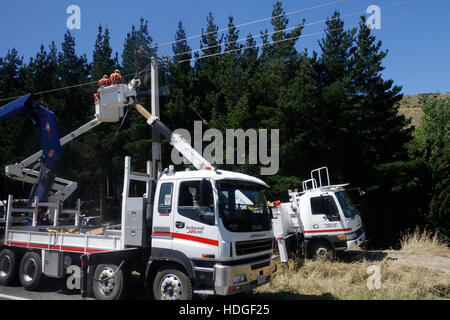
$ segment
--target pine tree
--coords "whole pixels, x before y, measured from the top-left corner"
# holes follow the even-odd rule
[[[288,84],[293,79],[298,58],[297,51],[295,45],[301,34],[303,27],[304,21],[298,25],[290,32],[283,31],[288,27],[289,21],[286,17],[281,2],[276,2],[273,7],[271,23],[273,27],[272,42],[277,42],[273,44],[269,43],[268,36],[269,31],[261,32],[264,45],[259,60],[258,69],[254,77],[254,83],[256,98],[261,107],[257,113],[269,113],[282,123],[281,115],[276,107],[280,89]],[[271,91],[266,89],[271,87]],[[264,115],[261,120],[264,121]]]
[[[406,129],[408,123],[404,116],[398,114],[398,103],[402,98],[401,87],[393,84],[393,80],[384,80],[382,76],[383,67],[382,62],[389,52],[381,50],[381,41],[377,42],[366,22],[364,15],[360,23],[360,29],[356,41],[356,49],[353,55],[353,71],[351,75],[353,83],[355,97],[352,103],[359,114],[358,118],[363,126],[358,127],[360,135],[364,137],[366,146],[370,146],[370,149],[360,149],[359,152],[362,157],[368,159],[372,162],[379,163],[406,159],[405,144],[411,140],[411,132],[412,128]],[[348,118],[354,118],[354,113],[350,113]]]
[[[233,17],[229,15],[228,22],[228,31],[224,39],[224,52],[230,53],[224,53],[220,60],[219,66],[220,70],[217,75],[218,82],[217,89],[220,94],[219,100],[223,104],[218,108],[213,108],[213,124],[215,128],[224,130],[228,128],[243,128],[243,123],[246,117],[247,105],[237,102],[246,100],[245,95],[245,90],[246,84],[242,83],[242,70],[240,65],[240,57],[242,53],[241,48],[244,47],[236,42],[239,38],[239,32],[236,28],[233,22]]]
[[[126,78],[137,77],[143,81],[138,92],[138,102],[148,109],[151,107],[151,97],[150,92],[151,84],[150,73],[151,57],[157,55],[157,48],[152,43],[153,40],[149,33],[148,22],[141,18],[138,30],[133,24],[131,32],[127,33],[122,54],[122,75]],[[150,159],[151,143],[151,129],[146,123],[140,114],[134,110],[130,110],[126,121],[115,142],[115,146],[121,145],[121,152],[116,152],[112,160],[115,166],[123,167],[123,156],[133,154],[133,163],[135,163],[143,170],[145,170],[145,162]]]
[[[342,178],[349,178],[345,175],[349,160],[356,159],[352,158],[353,153],[349,148],[348,143],[349,139],[353,139],[352,134],[348,129],[347,120],[344,116],[347,109],[352,107],[349,102],[352,96],[351,83],[352,62],[351,57],[353,52],[356,29],[345,30],[344,21],[340,18],[340,14],[336,11],[326,23],[325,37],[318,41],[322,52],[320,56],[314,52],[310,61],[314,71],[315,90],[314,107],[309,109],[309,118],[306,138],[309,142],[310,150],[314,150],[315,155],[309,166],[313,167],[327,165],[338,181]]]
[[[148,22],[141,17],[139,29],[137,29],[133,24],[131,32],[127,34],[124,45],[122,56],[122,61],[123,67],[122,74],[127,75],[137,73],[141,71],[150,65],[151,56],[156,56],[157,52],[157,48],[152,45],[153,38],[149,35]]]
[[[202,49],[202,56],[209,56],[202,59],[200,54],[196,52],[194,56],[196,59],[194,67],[195,91],[198,98],[192,103],[192,108],[204,119],[211,121],[214,113],[223,108],[223,102],[219,100],[220,98],[219,85],[216,76],[220,69],[219,62],[222,49],[223,35],[219,37],[218,32],[218,27],[214,22],[214,17],[210,11],[206,19],[207,22],[206,29],[202,29],[202,34],[200,44],[200,49]]]
[[[285,61],[289,61],[289,59],[295,58],[297,52],[294,46],[296,42],[302,34],[303,27],[305,20],[299,25],[290,32],[283,31],[288,27],[289,20],[286,17],[281,2],[276,2],[273,9],[271,23],[275,32],[272,35],[272,41],[277,43],[269,46],[271,50],[271,56],[277,58],[281,58]]]
[[[193,97],[193,75],[194,77],[193,69],[190,64],[190,61],[192,57],[191,50],[186,40],[186,34],[181,21],[180,20],[175,37],[175,42],[172,46],[172,49],[174,56],[168,68],[168,90],[170,95],[168,100],[164,107],[163,113],[168,122],[175,128],[190,128],[194,119],[193,111],[189,107]]]
[[[291,32],[286,32],[289,22],[282,7],[281,2],[276,2],[273,7],[271,23],[273,28],[271,39],[273,44],[269,42],[269,31],[261,32],[262,41],[264,45],[258,62],[256,71],[251,80],[249,85],[252,89],[251,100],[256,101],[257,105],[250,107],[251,117],[258,123],[260,128],[269,129],[280,129],[280,158],[284,164],[292,163],[286,155],[287,151],[283,145],[293,147],[292,140],[303,130],[302,123],[295,122],[303,116],[297,113],[302,102],[295,98],[291,93],[301,92],[304,84],[300,84],[296,81],[297,71],[301,70],[300,57],[295,47],[303,29],[304,20],[295,26]],[[289,171],[296,171],[299,166],[295,164],[279,174],[289,175]],[[271,181],[276,185],[282,183],[282,179],[272,177]]]
[[[75,87],[59,93],[65,99],[63,110],[65,111],[60,116],[60,121],[58,125],[61,133],[67,133],[86,122],[92,114],[92,99],[88,99],[88,95],[92,98],[91,91],[94,87],[89,88],[83,87]],[[76,53],[76,48],[75,39],[68,30],[64,36],[64,40],[61,46],[62,50],[58,55],[58,72],[61,78],[61,83],[63,87],[68,86],[75,86],[89,81],[89,66],[85,55],[79,57]]]
[[[110,40],[109,31],[107,27],[103,33],[102,25],[99,25],[97,37],[95,44],[95,48],[93,54],[93,60],[91,70],[91,75],[94,80],[100,79],[104,74],[108,76],[113,72],[115,65],[115,61],[111,57],[112,53],[112,49],[110,45]]]
[[[24,79],[21,75],[23,64],[23,57],[19,57],[19,53],[14,47],[12,50],[8,50],[7,54],[3,60],[2,58],[2,66],[0,74],[1,79],[0,86],[0,96],[3,98],[8,98],[12,96],[17,96],[24,93],[23,83],[21,83],[21,79]]]
[[[38,143],[33,138],[34,131],[29,119],[24,117],[5,120],[0,124],[0,165],[3,169],[5,165],[21,161]],[[27,89],[23,80],[25,72],[23,59],[15,48],[8,50],[7,54],[2,61],[0,68],[0,98],[7,98],[24,95]],[[0,103],[0,107],[8,103],[14,100],[7,100]]]

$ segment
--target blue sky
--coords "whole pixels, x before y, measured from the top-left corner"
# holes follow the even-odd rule
[[[223,0],[155,1],[149,0],[111,1],[99,0],[94,1],[58,0],[37,0],[33,1],[13,0],[0,0],[0,57],[4,57],[9,49],[16,48],[26,61],[38,51],[41,44],[48,46],[53,39],[59,47],[67,30],[66,21],[70,15],[65,12],[69,5],[78,5],[81,10],[81,29],[71,31],[76,40],[78,54],[85,54],[91,60],[99,23],[109,28],[113,50],[121,54],[124,40],[132,25],[139,25],[140,16],[149,21],[150,33],[156,43],[163,43],[174,39],[178,21],[182,20],[187,36],[200,34],[206,23],[206,17],[211,10],[219,28],[226,28],[229,14],[234,17],[235,24],[241,24],[260,19],[270,17],[275,0]],[[289,15],[290,26],[300,23],[304,17],[307,24],[324,20],[331,16],[334,10],[339,10],[342,16],[365,11],[369,5],[377,5],[381,7],[381,29],[373,31],[379,41],[383,41],[383,49],[389,49],[388,57],[384,61],[384,77],[395,80],[395,84],[402,85],[404,94],[410,94],[430,92],[450,92],[449,72],[450,68],[450,0],[418,0],[388,8],[383,7],[403,2],[408,0],[340,0],[296,0],[283,0],[283,7],[286,12],[291,12],[333,2],[334,4]],[[297,49],[302,50],[306,47],[310,53],[314,50],[319,51],[317,43],[323,34],[309,35],[323,30],[326,24],[318,23],[307,27],[302,31],[305,36],[297,42]],[[240,28],[240,36],[245,37],[250,31],[254,36],[264,29],[273,30],[267,21],[250,25]],[[359,14],[344,18],[347,27],[358,24]],[[163,55],[171,55],[171,46],[159,47],[158,54]],[[194,50],[199,47],[199,37],[188,42]],[[401,17],[397,17],[405,14],[439,8],[441,9]]]

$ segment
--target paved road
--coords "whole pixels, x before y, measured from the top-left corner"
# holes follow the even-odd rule
[[[42,289],[38,291],[27,291],[19,285],[5,286],[0,286],[0,300],[82,300],[79,291],[69,291],[63,288],[64,283],[62,280],[54,279],[46,279],[46,282]],[[87,299],[91,300],[90,298]]]
[[[10,286],[0,286],[0,300],[19,300],[23,299],[30,300],[70,300],[74,301],[79,300],[96,300],[93,298],[82,298],[80,294],[80,290],[68,290],[66,284],[66,279],[45,278],[44,283],[38,291],[28,291],[24,289],[18,283]],[[142,286],[137,285],[129,287],[126,300],[149,300],[146,295]]]

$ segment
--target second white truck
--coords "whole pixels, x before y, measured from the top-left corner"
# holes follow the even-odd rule
[[[361,245],[366,239],[360,213],[352,201],[348,192],[345,187],[349,184],[331,185],[328,170],[325,166],[311,171],[311,179],[304,181],[301,190],[288,191],[289,199],[288,203],[273,202],[272,209],[274,216],[272,220],[274,235],[278,245],[281,261],[286,264],[290,254],[297,252],[301,256],[317,257],[321,256],[334,259],[336,252],[354,248]]]

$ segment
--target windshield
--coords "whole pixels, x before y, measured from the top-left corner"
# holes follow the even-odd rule
[[[346,191],[341,191],[343,192],[337,192],[336,195],[339,202],[343,211],[345,217],[350,218],[351,218],[359,214],[358,210],[353,203],[349,195]]]
[[[217,181],[219,201],[219,214],[223,221],[225,226],[229,231],[238,232],[265,231],[270,230],[271,226],[271,216],[264,193],[265,187],[249,182],[229,180]]]

